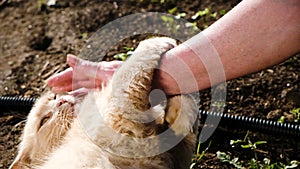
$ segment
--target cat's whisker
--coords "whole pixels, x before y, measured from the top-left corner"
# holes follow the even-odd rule
[[[27,120],[25,120],[27,119],[23,120],[14,125],[16,127],[20,126],[21,124],[26,123]]]
[[[59,135],[58,133],[58,138],[62,138],[59,136],[62,136],[63,132],[63,127],[62,125],[59,129],[59,133],[58,131]]]

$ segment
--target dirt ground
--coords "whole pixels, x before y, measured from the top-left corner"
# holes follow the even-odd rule
[[[89,37],[102,26],[120,17],[140,12],[159,12],[170,13],[170,9],[177,7],[173,14],[186,13],[185,19],[194,22],[191,18],[195,13],[206,8],[210,9],[210,13],[195,20],[201,30],[215,21],[223,15],[220,11],[224,10],[228,11],[237,4],[238,0],[217,0],[181,1],[165,0],[163,4],[160,0],[144,1],[108,1],[104,2],[95,0],[58,0],[55,6],[47,6],[44,0],[0,0],[0,96],[12,96],[37,97],[47,88],[44,82],[51,75],[67,68],[65,57],[67,53],[78,54],[85,45]],[[299,86],[300,58],[298,54],[281,64],[253,74],[227,82],[227,97],[225,113],[275,120],[278,120],[281,116],[285,116],[286,121],[293,122],[296,117],[290,114],[290,110],[300,107],[300,90]],[[240,159],[246,161],[253,157],[252,152],[243,150],[237,148],[233,149],[228,143],[233,139],[242,139],[247,131],[239,129],[229,129],[225,127],[216,131],[211,138],[211,144],[207,152],[195,168],[233,168],[232,166],[221,162],[216,156],[217,151],[228,152],[234,156],[240,157]],[[17,146],[27,112],[0,110],[0,168],[8,168],[16,154]],[[267,144],[261,147],[263,153],[259,153],[259,161],[266,157],[274,161],[300,160],[300,144],[297,138],[274,135],[250,131],[251,140],[267,140]],[[111,49],[105,56],[106,60],[111,60],[113,55],[124,51],[123,47],[135,47],[139,41],[132,38],[127,38]],[[200,109],[208,110],[210,103],[210,90],[200,91],[201,99]],[[205,149],[209,141],[206,141],[201,148]],[[137,20],[135,24],[141,24]]]

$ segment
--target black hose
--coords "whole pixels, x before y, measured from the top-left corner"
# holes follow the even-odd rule
[[[289,123],[280,123],[276,121],[273,121],[265,119],[261,119],[243,116],[231,115],[232,114],[214,112],[202,111],[200,109],[199,113],[201,116],[201,120],[205,119],[205,117],[210,116],[214,118],[219,119],[221,118],[221,123],[225,123],[226,125],[236,127],[254,130],[255,131],[263,132],[273,134],[288,135],[293,136],[300,137],[300,125],[293,124]],[[29,111],[33,105],[37,98],[8,97],[0,97],[0,110],[14,110]]]
[[[251,129],[249,130],[257,131],[270,134],[282,135],[286,135],[300,137],[300,125],[293,124],[289,123],[282,123],[275,121],[266,119],[262,119],[250,117],[233,115],[231,114],[214,112],[202,111],[200,110],[201,119],[205,119],[205,117],[210,116],[217,119],[221,118],[220,124],[221,123],[231,127],[238,128]]]
[[[32,107],[34,103],[36,100],[36,98],[32,98],[18,97],[3,96],[1,97],[0,98],[0,110],[8,110],[25,111],[29,111]]]

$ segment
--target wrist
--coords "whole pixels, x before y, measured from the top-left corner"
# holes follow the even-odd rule
[[[171,95],[194,92],[199,90],[198,80],[198,74],[201,74],[199,68],[202,63],[198,56],[192,51],[190,47],[186,46],[184,43],[178,46],[165,53],[162,57],[159,71],[157,73],[156,82],[159,88],[165,91],[166,94]]]

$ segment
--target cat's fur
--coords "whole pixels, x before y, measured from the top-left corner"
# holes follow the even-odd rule
[[[100,91],[89,92],[81,103],[76,103],[78,99],[67,95],[48,100],[50,93],[46,94],[39,99],[29,114],[20,145],[18,155],[10,168],[15,169],[27,168],[44,169],[165,169],[187,169],[191,160],[196,140],[196,131],[195,124],[197,117],[195,102],[188,96],[180,95],[169,98],[165,101],[155,106],[150,104],[149,98],[154,71],[158,66],[161,54],[175,46],[177,42],[171,38],[161,37],[142,41],[129,59],[117,71],[109,84]],[[65,114],[66,125],[57,125],[61,128],[56,130],[57,120],[54,115],[40,127],[41,119],[50,112],[54,114]],[[172,143],[176,138],[180,141]],[[162,137],[166,132],[168,137]]]
[[[21,138],[22,140],[19,146],[19,151],[17,156],[14,162],[10,168],[29,168],[33,165],[38,165],[43,163],[42,159],[43,159],[58,146],[60,145],[63,139],[67,132],[70,128],[74,118],[76,117],[74,110],[75,99],[71,96],[66,95],[62,96],[48,92],[41,96],[35,104],[28,116],[26,124]]]

